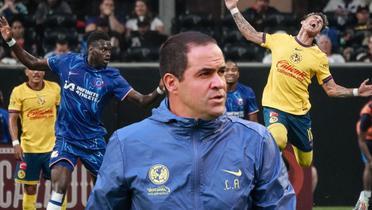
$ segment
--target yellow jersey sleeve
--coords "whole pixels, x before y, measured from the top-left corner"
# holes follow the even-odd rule
[[[61,100],[60,95],[60,86],[56,83],[52,82],[53,87],[56,93],[57,93],[56,96],[56,106],[59,106],[60,102],[60,98]]]
[[[326,81],[327,81],[332,78],[329,68],[328,58],[326,56],[322,56],[320,60],[319,58],[319,64],[318,69],[315,69],[315,74],[317,78],[319,85],[321,85]]]
[[[285,40],[288,39],[289,35],[283,33],[271,34],[264,33],[263,38],[263,43],[261,43],[261,46],[272,50],[275,49],[276,46],[280,46],[284,44],[282,43],[285,43]]]
[[[19,85],[18,87],[15,87],[12,92],[10,98],[9,107],[8,105],[8,110],[21,111],[22,109],[22,102],[20,90],[20,89]]]

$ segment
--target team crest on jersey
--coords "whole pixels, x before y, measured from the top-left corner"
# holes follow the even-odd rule
[[[38,95],[37,96],[37,101],[39,105],[41,105],[45,104],[46,101],[44,96]]]
[[[26,174],[24,170],[19,170],[18,173],[18,178],[23,179],[25,178]]]
[[[301,62],[302,61],[302,57],[299,53],[295,52],[290,56],[290,60],[291,62],[296,64]]]
[[[93,80],[93,83],[95,87],[102,87],[104,84],[104,82],[102,78],[95,78],[97,79]]]
[[[243,99],[239,98],[238,101],[238,105],[242,106],[243,104]]]
[[[148,177],[153,184],[157,185],[158,186],[154,187],[147,188],[147,191],[148,195],[154,196],[167,195],[170,193],[170,188],[164,185],[168,180],[169,178],[169,169],[164,165],[160,164],[156,164],[151,167],[148,172]]]

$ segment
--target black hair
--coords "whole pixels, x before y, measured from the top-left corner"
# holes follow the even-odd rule
[[[100,40],[110,41],[110,38],[108,34],[104,32],[100,31],[95,31],[91,33],[90,33],[87,40],[87,45],[88,47],[93,43]]]
[[[206,45],[210,43],[216,43],[216,40],[210,36],[200,32],[191,31],[189,32],[185,32],[174,35],[168,38],[166,42],[161,46],[160,51],[159,65],[160,75],[162,78],[166,73],[170,73],[176,76],[179,80],[183,80],[183,76],[188,64],[187,55],[190,49],[190,46],[195,45],[199,46],[202,45]]]
[[[302,18],[302,20],[304,20],[311,16],[316,15],[321,17],[323,21],[323,25],[321,30],[325,30],[323,29],[328,28],[329,22],[327,17],[324,13],[320,12],[313,12],[309,13]]]

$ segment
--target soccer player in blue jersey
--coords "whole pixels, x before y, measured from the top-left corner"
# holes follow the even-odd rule
[[[107,66],[110,60],[111,52],[111,46],[109,37],[106,33],[100,32],[93,32],[88,39],[88,51],[87,55],[70,53],[45,59],[38,58],[31,55],[21,48],[14,40],[7,20],[3,17],[0,18],[0,30],[3,38],[18,58],[26,67],[45,71],[50,70],[57,74],[60,80],[61,92],[61,99],[56,126],[56,144],[51,155],[51,160],[50,165],[52,169],[52,194],[47,209],[49,210],[60,209],[61,204],[71,180],[71,174],[79,158],[89,171],[95,177],[102,162],[106,146],[103,136],[107,133],[100,119],[100,115],[105,103],[110,96],[114,96],[120,100],[126,99],[140,105],[147,105],[152,103],[163,92],[159,87],[148,95],[144,95],[134,90],[120,74],[118,70]]]
[[[228,60],[227,62],[226,60],[225,78],[227,85],[227,96],[225,105],[226,107],[226,111],[227,115],[231,116],[235,116],[244,119],[253,121],[258,122],[257,114],[259,110],[258,109],[255,94],[251,88],[240,83],[238,81],[240,75],[238,66],[235,62]]]

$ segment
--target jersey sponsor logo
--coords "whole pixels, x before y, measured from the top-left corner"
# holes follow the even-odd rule
[[[54,116],[54,113],[52,108],[48,109],[34,109],[29,111],[26,116],[31,120],[39,119],[43,119],[50,118]]]
[[[148,176],[151,182],[156,185],[160,185],[166,183],[169,177],[169,171],[167,167],[161,164],[157,164],[153,166],[152,166],[148,172]]]
[[[303,71],[296,69],[293,65],[289,64],[289,62],[285,60],[280,60],[276,65],[276,67],[278,71],[279,72],[296,79],[299,81],[303,81],[304,79],[307,75],[307,73]]]
[[[99,94],[92,91],[86,89],[75,84],[71,82],[65,81],[64,88],[64,89],[69,90],[76,93],[77,94],[81,97],[91,101],[98,102],[100,95]]]
[[[229,174],[231,174],[235,176],[240,177],[242,175],[242,171],[239,169],[238,171],[224,170],[223,171]]]
[[[153,184],[158,185],[155,187],[151,187],[147,188],[147,191],[148,195],[153,196],[157,196],[166,195],[170,194],[170,188],[164,185],[168,180],[169,178],[169,169],[164,165],[160,164],[156,164],[151,167],[148,172],[148,176],[150,180]]]

